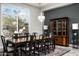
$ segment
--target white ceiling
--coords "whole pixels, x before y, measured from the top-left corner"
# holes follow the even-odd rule
[[[73,4],[71,3],[26,3],[28,4],[35,7],[40,8],[44,11],[47,11],[48,10],[57,8],[69,5]]]
[[[27,3],[27,4],[40,8],[45,6],[49,4],[47,3]]]

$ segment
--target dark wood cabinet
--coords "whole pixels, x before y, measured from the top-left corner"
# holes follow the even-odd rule
[[[68,33],[69,29],[69,18],[67,17],[64,17],[60,18],[52,19],[52,31],[55,38],[55,41],[57,45],[59,45],[68,46],[69,42],[69,31]]]

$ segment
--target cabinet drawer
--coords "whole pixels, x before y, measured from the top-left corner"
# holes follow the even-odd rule
[[[55,40],[56,44],[62,44],[63,42],[64,41],[60,38],[56,39]]]

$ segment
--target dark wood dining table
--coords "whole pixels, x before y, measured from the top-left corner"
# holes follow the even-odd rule
[[[21,36],[14,37],[12,37],[16,39],[14,40],[7,40],[7,46],[10,44],[12,44],[13,48],[14,46],[15,53],[16,53],[17,48],[19,52],[19,56],[21,56],[22,55],[20,47],[21,49],[25,44],[30,42],[30,37],[29,40],[26,40],[27,37],[24,35],[19,35]],[[41,40],[42,39],[38,39],[38,38],[34,40],[33,41],[33,42]],[[56,41],[52,40],[54,44],[53,45],[55,50],[55,42]],[[48,37],[46,37],[50,39],[52,38]]]

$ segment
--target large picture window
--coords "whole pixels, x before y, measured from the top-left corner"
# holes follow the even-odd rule
[[[30,17],[29,19],[30,16],[29,9],[27,8],[17,6],[9,4],[1,4],[1,21],[0,19],[1,23],[0,21],[1,29],[1,34],[5,36],[6,37],[10,37],[10,35],[11,35],[15,32],[29,32],[29,21]]]

